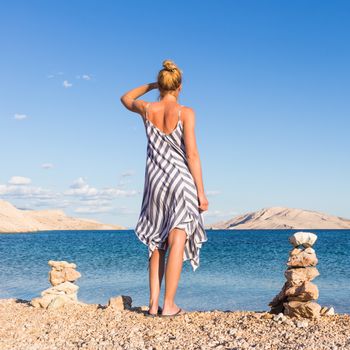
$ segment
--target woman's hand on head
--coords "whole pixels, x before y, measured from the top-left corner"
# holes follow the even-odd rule
[[[138,98],[146,93],[151,90],[158,88],[158,82],[154,82],[152,83],[148,83],[141,86],[135,88],[127,92],[120,97],[120,99],[122,103],[125,107],[131,111],[142,114],[144,111],[145,106],[145,102],[143,101],[137,100]]]

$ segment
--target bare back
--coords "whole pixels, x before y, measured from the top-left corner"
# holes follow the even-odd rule
[[[147,119],[157,128],[162,132],[166,134],[170,134],[176,127],[179,120],[179,118],[182,122],[181,115],[178,114],[182,106],[176,102],[154,102],[149,105],[147,112]]]

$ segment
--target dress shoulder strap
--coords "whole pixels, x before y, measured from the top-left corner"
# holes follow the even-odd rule
[[[150,104],[149,102],[146,106],[145,113],[145,119],[148,119],[148,109],[150,105]]]
[[[180,105],[178,113],[178,121],[180,121],[181,109],[182,106],[183,108],[183,105]]]

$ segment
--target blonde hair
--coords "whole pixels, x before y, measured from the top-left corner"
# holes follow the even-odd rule
[[[163,64],[163,69],[160,70],[157,77],[158,87],[160,94],[159,98],[164,96],[166,93],[174,94],[174,92],[180,85],[182,81],[182,72],[175,63],[171,60],[163,60],[162,66]]]

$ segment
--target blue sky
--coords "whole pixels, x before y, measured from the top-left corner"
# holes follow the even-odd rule
[[[0,94],[0,197],[21,208],[36,209],[61,208],[69,215],[90,218],[133,228],[137,221],[142,199],[146,153],[146,137],[140,116],[126,110],[118,100],[123,93],[139,85],[154,81],[164,59],[173,59],[183,71],[183,88],[179,102],[193,108],[196,113],[196,135],[202,162],[204,185],[208,195],[209,210],[203,215],[206,223],[227,219],[235,215],[272,206],[283,206],[321,211],[350,218],[350,164],[349,160],[350,134],[350,44],[350,3],[345,1],[179,1],[172,3],[156,1],[67,1],[10,1],[2,3],[0,14],[1,75]],[[157,94],[154,90],[141,98],[151,101],[156,100]]]

